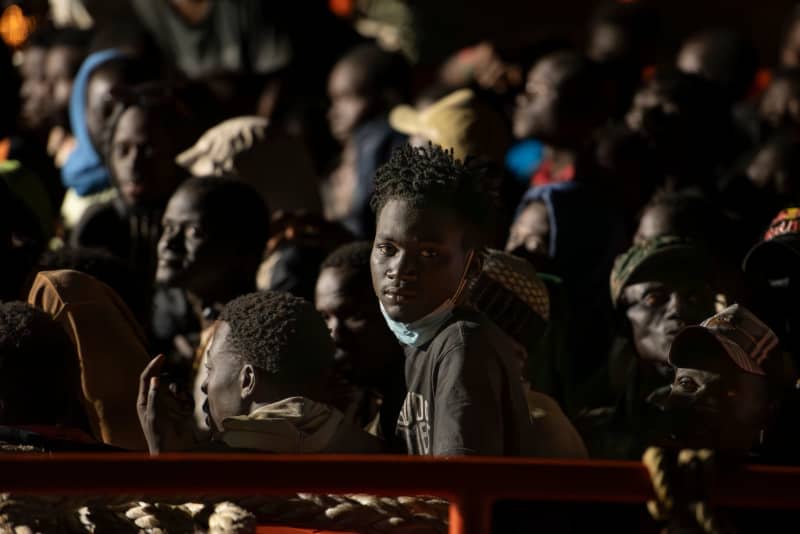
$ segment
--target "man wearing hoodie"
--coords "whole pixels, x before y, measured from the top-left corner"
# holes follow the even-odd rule
[[[244,295],[228,303],[223,310],[212,339],[206,350],[207,377],[202,387],[206,397],[203,407],[215,444],[223,448],[282,453],[363,453],[380,451],[380,442],[353,424],[346,422],[342,413],[325,403],[325,389],[332,367],[335,349],[324,321],[309,302],[285,293],[259,292]],[[141,376],[137,409],[151,453],[192,448],[191,414],[184,410],[170,410],[169,403],[177,400],[158,380],[164,356],[159,356],[150,363]]]

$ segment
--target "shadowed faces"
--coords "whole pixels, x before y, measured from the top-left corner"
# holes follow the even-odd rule
[[[634,346],[639,357],[650,362],[666,364],[672,342],[679,331],[687,325],[697,324],[714,313],[715,296],[710,286],[700,277],[695,277],[688,273],[672,272],[666,268],[650,277],[648,281],[630,285],[623,290],[623,302],[627,305],[626,316],[630,322]]]
[[[697,340],[682,356],[685,366],[677,369],[668,400],[668,408],[673,420],[675,437],[684,447],[709,447],[723,450],[744,452],[751,449],[761,429],[766,426],[769,413],[769,397],[766,377],[745,372],[736,366],[719,343],[709,340]]]
[[[425,317],[454,295],[465,270],[469,250],[464,248],[465,227],[452,211],[435,207],[414,207],[409,201],[400,199],[389,199],[378,214],[376,234],[371,259],[372,282],[376,294],[389,317],[397,321],[408,323]]]
[[[160,125],[152,113],[137,107],[130,107],[123,112],[114,130],[110,148],[109,165],[117,187],[125,203],[130,206],[162,206],[182,180],[183,174],[174,162],[174,150],[169,149],[174,145],[167,130]]]
[[[362,383],[384,370],[396,347],[395,339],[389,330],[380,312],[379,305],[368,279],[348,267],[327,267],[322,270],[317,282],[315,296],[316,307],[325,321],[336,347],[335,357],[337,366],[347,375]]]

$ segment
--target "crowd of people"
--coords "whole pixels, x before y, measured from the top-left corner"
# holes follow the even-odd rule
[[[594,13],[584,47],[549,38],[510,52],[485,41],[458,51],[434,68],[422,67],[382,41],[370,40],[323,8],[297,25],[295,7],[268,9],[258,0],[131,0],[129,16],[85,27],[54,25],[44,16],[24,42],[0,50],[0,258],[0,443],[9,450],[256,451],[282,453],[377,453],[639,459],[646,447],[710,448],[747,462],[797,463],[800,356],[800,13],[789,13],[777,64],[764,63],[747,36],[725,28],[694,33],[670,54],[659,53],[659,14],[646,2],[610,3]]]

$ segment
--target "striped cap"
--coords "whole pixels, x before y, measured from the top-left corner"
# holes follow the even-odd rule
[[[468,289],[468,301],[485,314],[506,333],[527,348],[540,339],[550,317],[550,301],[548,288],[537,274],[533,266],[525,260],[502,251],[491,249],[485,249],[480,252],[482,263],[482,272]]]
[[[669,361],[674,367],[692,368],[691,351],[685,350],[697,336],[712,336],[723,348],[728,355],[740,369],[751,374],[766,375],[764,365],[774,349],[778,347],[779,340],[772,330],[748,310],[737,304],[735,304],[701,323],[701,325],[688,327],[679,332],[670,349]]]

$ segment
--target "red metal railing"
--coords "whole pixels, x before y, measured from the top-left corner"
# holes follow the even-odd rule
[[[346,493],[370,493],[388,495],[436,495],[450,499],[450,533],[488,533],[491,505],[496,499],[507,498],[570,502],[638,503],[654,497],[646,470],[640,463],[632,462],[460,457],[456,458],[436,458],[396,456],[216,454],[167,454],[153,458],[141,454],[0,454],[0,492],[65,495],[72,494],[227,495],[283,494],[297,492]],[[768,508],[800,508],[800,468],[743,466],[719,474],[711,494],[712,503],[725,506]]]

